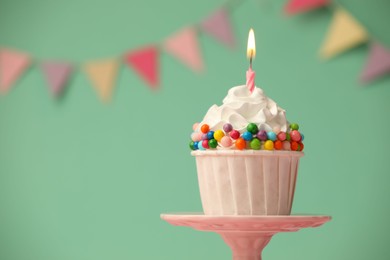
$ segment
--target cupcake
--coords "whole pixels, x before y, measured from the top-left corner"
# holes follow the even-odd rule
[[[213,105],[199,124],[194,124],[190,143],[191,153],[196,159],[196,163],[200,193],[203,208],[205,215],[289,215],[291,212],[300,157],[303,156],[303,136],[299,131],[299,124],[291,124],[287,121],[284,110],[277,105],[273,100],[267,97],[262,89],[256,87],[252,92],[244,85],[234,87],[230,89],[221,106]]]

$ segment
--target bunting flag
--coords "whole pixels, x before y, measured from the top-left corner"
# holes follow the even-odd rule
[[[163,47],[165,51],[175,57],[189,67],[195,71],[199,72],[204,69],[203,61],[201,55],[199,46],[196,32],[194,28],[190,27],[187,27],[167,38],[163,43]]]
[[[121,63],[125,63],[132,69],[153,89],[157,89],[160,83],[160,48],[194,71],[199,72],[204,70],[204,62],[198,40],[199,32],[205,33],[230,48],[234,48],[236,44],[235,38],[230,18],[230,12],[238,6],[234,0],[227,0],[225,4],[219,7],[195,26],[187,26],[169,36],[163,41],[155,45],[147,45],[120,55],[124,59],[111,59],[87,62],[83,65],[83,69],[102,100],[106,102],[110,101]],[[329,5],[334,14],[320,51],[321,56],[325,58],[331,58],[370,39],[368,32],[353,16],[330,0],[287,0],[284,11],[289,14],[296,14],[312,10]],[[0,48],[0,93],[7,93],[30,65],[31,61],[31,55],[8,48]],[[370,47],[370,52],[360,77],[363,82],[369,82],[386,73],[390,73],[390,50],[377,42],[373,42]],[[63,62],[42,62],[40,66],[51,93],[57,98],[63,92],[73,71],[72,64]]]
[[[149,47],[147,47],[129,52],[125,56],[125,62],[135,70],[151,87],[156,88],[159,83],[159,73],[158,62],[159,54],[157,49],[154,45]]]
[[[363,82],[367,82],[372,81],[381,76],[387,73],[390,73],[390,49],[385,48],[384,46],[377,42],[371,42],[370,49],[368,57],[360,78]]]
[[[70,63],[62,62],[42,62],[41,67],[42,71],[46,79],[50,92],[56,97],[60,96],[71,74],[72,69],[72,65]]]
[[[204,20],[200,25],[202,30],[213,37],[217,40],[231,48],[235,48],[235,40],[228,14],[225,8],[220,8]]]
[[[119,61],[116,59],[106,59],[108,60],[93,61],[89,62],[84,65],[84,69],[90,80],[92,84],[95,88],[103,102],[108,102],[111,100],[113,89],[115,85],[116,80],[119,68]]]
[[[28,54],[14,50],[8,49],[0,49],[0,93],[6,93],[12,86],[26,69],[29,67],[31,60],[30,56]]]
[[[285,5],[284,9],[287,14],[295,14],[305,12],[322,7],[323,7],[330,4],[332,0],[291,0]]]
[[[346,11],[340,8],[338,8],[335,12],[332,22],[324,43],[322,47],[320,52],[322,57],[326,58],[330,58],[347,50],[358,45],[367,41],[368,39],[368,34],[363,26],[357,21]]]

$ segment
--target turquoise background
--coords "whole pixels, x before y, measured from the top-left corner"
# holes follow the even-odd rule
[[[294,17],[286,17],[282,12],[283,1],[244,1],[232,14],[231,18],[238,43],[237,50],[231,51],[204,34],[199,38],[207,71],[197,75],[165,53],[161,55],[161,89],[154,93],[132,70],[122,67],[112,104],[105,105],[100,102],[95,91],[82,73],[76,72],[63,99],[55,100],[51,98],[42,75],[36,66],[29,70],[6,96],[0,97],[0,260],[198,259],[229,259],[231,252],[217,235],[171,226],[159,219],[159,214],[165,212],[201,212],[194,158],[190,156],[187,145],[192,124],[200,120],[212,103],[220,104],[230,87],[244,83],[248,62],[245,57],[248,28],[253,27],[256,33],[257,56],[254,62],[258,84],[287,111],[288,120],[299,122],[305,135],[305,156],[301,162],[293,213],[330,214],[334,220],[321,228],[304,230],[297,233],[276,235],[265,250],[263,259],[321,259],[390,259],[388,218],[390,210],[388,134],[389,124],[390,76],[366,86],[360,85],[357,79],[367,55],[367,46],[363,45],[326,62],[320,61],[318,52],[331,18],[331,11],[324,9]],[[146,44],[159,42],[176,30],[201,20],[224,1],[184,1],[179,0],[147,1],[70,0],[66,1],[36,0],[32,1],[0,0],[0,44],[27,51],[39,59],[56,58],[79,62],[116,55]],[[385,0],[365,1],[342,0],[343,6],[362,22],[375,38],[390,48],[390,2]]]

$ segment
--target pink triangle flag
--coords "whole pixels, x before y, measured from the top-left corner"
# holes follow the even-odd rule
[[[0,49],[0,93],[6,93],[12,86],[26,69],[27,69],[30,64],[31,59],[28,54],[13,50],[9,49]]]
[[[141,49],[135,50],[130,52],[125,55],[125,62],[135,70],[151,87],[156,88],[159,83],[159,74],[158,59],[159,57],[157,48],[154,46],[149,46]]]
[[[329,4],[330,4],[331,0],[289,0],[289,1],[285,6],[285,12],[288,14],[295,14],[303,12],[305,12],[318,8],[325,6]]]
[[[190,27],[187,27],[177,32],[164,41],[163,46],[164,50],[168,53],[175,57],[195,71],[202,71],[204,67],[197,38],[197,34],[194,28]]]
[[[235,48],[235,40],[228,14],[225,8],[220,8],[208,17],[200,24],[203,31],[207,33],[221,42],[231,48]]]
[[[364,68],[362,72],[360,77],[361,81],[366,82],[372,81],[381,76],[385,74],[390,73],[390,49],[386,48],[381,44],[377,42],[372,42],[370,46],[370,51]]]
[[[49,89],[54,96],[59,97],[62,92],[67,82],[72,71],[72,65],[68,63],[64,62],[44,62],[41,64],[41,68],[49,87]]]

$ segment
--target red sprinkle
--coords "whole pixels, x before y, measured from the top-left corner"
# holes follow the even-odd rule
[[[296,151],[298,150],[299,146],[298,142],[292,141],[291,144],[291,150]]]
[[[237,140],[240,136],[240,132],[239,132],[236,130],[232,130],[229,134],[232,139]]]

